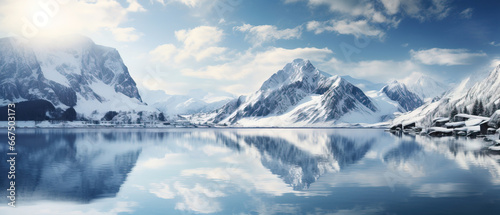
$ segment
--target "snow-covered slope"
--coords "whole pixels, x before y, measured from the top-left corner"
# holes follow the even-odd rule
[[[422,99],[418,96],[409,90],[407,89],[406,85],[397,81],[393,81],[388,84],[388,85],[385,86],[380,90],[392,100],[398,102],[399,104],[403,109],[401,112],[405,112],[413,110],[421,106],[423,103]]]
[[[463,113],[465,109],[470,112],[473,108],[475,102],[482,102],[486,113],[493,113],[492,109],[494,106],[498,108],[500,104],[500,65],[491,71],[488,77],[472,85],[474,78],[469,77],[464,80],[452,90],[446,93],[441,99],[431,102],[429,102],[411,112],[405,114],[395,119],[393,123],[400,123],[406,121],[415,121],[422,125],[429,125],[432,119],[439,116],[445,117],[449,117],[452,110],[456,108],[459,113]]]
[[[436,97],[441,95],[449,89],[449,85],[439,82],[428,76],[418,72],[414,72],[409,76],[404,79],[398,81],[404,84],[410,91],[418,95],[422,100],[427,101],[431,100]]]
[[[220,124],[227,124],[237,126],[255,126],[259,127],[278,126],[326,126],[364,123],[376,123],[393,118],[394,112],[402,111],[400,105],[379,92],[375,92],[369,97],[363,91],[340,76],[331,76],[317,69],[308,60],[296,59],[265,81],[259,90],[248,96],[242,96],[230,102],[212,114],[208,115],[207,121]]]
[[[142,97],[144,102],[151,106],[156,108],[161,111],[165,114],[170,116],[174,115],[183,114],[187,114],[204,113],[213,111],[221,107],[235,98],[230,95],[222,95],[218,96],[204,91],[198,90],[193,90],[186,95],[167,95],[164,91],[160,90],[154,90],[140,89],[140,93]]]
[[[0,39],[0,105],[4,105],[9,102],[29,101],[42,99],[51,102],[57,110],[63,111],[73,106],[79,116],[98,120],[108,111],[156,111],[155,109],[147,106],[143,103],[134,82],[116,49],[97,45],[88,38],[80,36],[67,36],[55,40],[33,41],[27,41],[22,38],[13,37]]]

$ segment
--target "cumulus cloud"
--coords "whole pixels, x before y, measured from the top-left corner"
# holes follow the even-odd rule
[[[393,15],[399,12],[399,8],[401,4],[400,0],[381,0],[381,1],[385,8],[387,13],[390,15]]]
[[[475,53],[471,52],[466,49],[451,49],[431,48],[433,49],[422,50],[416,51],[411,49],[410,53],[413,59],[427,65],[444,65],[448,66],[457,65],[465,65],[470,64],[471,60],[478,57],[483,57],[487,54],[481,52]]]
[[[137,0],[128,0],[126,1],[130,4],[129,5],[127,9],[128,11],[133,12],[144,12],[147,10],[140,4],[139,4]]]
[[[293,39],[300,38],[301,34],[301,30],[300,26],[293,28],[284,29],[280,30],[275,26],[271,25],[263,25],[255,26],[248,24],[243,24],[245,25],[235,27],[234,29],[241,32],[246,32],[247,34],[245,37],[246,40],[250,42],[256,46],[262,45],[263,43],[270,42],[275,40],[284,39]]]
[[[448,0],[286,0],[285,3],[294,3],[300,1],[306,1],[311,8],[315,8],[321,6],[327,6],[332,13],[338,15],[336,18],[324,21],[312,21],[307,23],[307,29],[316,33],[328,31],[343,34],[350,34],[355,35],[363,34],[369,36],[383,36],[386,30],[390,28],[397,28],[401,20],[405,17],[410,17],[418,19],[422,21],[428,20],[433,18],[438,19],[443,19],[449,15],[450,8]]]
[[[227,50],[226,48],[217,46],[223,37],[223,32],[222,30],[212,26],[200,26],[195,28],[186,30],[186,29],[176,31],[175,35],[177,39],[182,45],[178,47],[173,44],[164,44],[157,47],[149,53],[154,61],[168,63],[172,61],[176,63],[182,62],[191,58],[194,58],[197,62],[212,57],[219,56]]]

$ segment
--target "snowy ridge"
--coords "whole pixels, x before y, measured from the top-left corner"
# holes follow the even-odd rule
[[[391,100],[396,101],[397,101],[402,108],[401,112],[404,112],[413,110],[416,108],[420,107],[423,103],[422,99],[418,96],[409,90],[407,89],[406,85],[397,81],[392,81],[387,85],[382,88],[381,91],[382,92],[388,96]]]
[[[430,125],[431,120],[436,117],[449,117],[453,109],[456,108],[459,113],[464,113],[464,110],[471,111],[475,102],[481,102],[484,106],[486,113],[495,111],[494,107],[498,108],[500,104],[500,78],[500,65],[493,69],[486,78],[472,85],[474,82],[472,78],[466,78],[452,90],[448,92],[439,100],[427,102],[427,103],[413,111],[405,114],[395,119],[393,123],[397,123],[413,121],[417,122],[421,125]],[[473,87],[468,88],[471,84]]]
[[[341,77],[336,75],[332,76],[317,69],[308,60],[296,59],[274,74],[263,84],[259,90],[248,96],[242,96],[228,103],[213,113],[204,115],[206,122],[235,126],[254,127],[278,127],[289,126],[293,127],[310,126],[326,126],[343,125],[347,126],[355,124],[377,123],[394,118],[394,114],[405,110],[399,103],[392,100],[383,93],[373,92],[368,96],[360,89]],[[199,118],[194,117],[197,122],[204,121]]]
[[[436,97],[440,96],[449,89],[449,86],[443,83],[437,81],[430,77],[418,72],[414,72],[409,76],[404,79],[398,81],[404,84],[408,89],[408,90],[414,93],[419,96],[422,100],[427,101],[431,100]]]

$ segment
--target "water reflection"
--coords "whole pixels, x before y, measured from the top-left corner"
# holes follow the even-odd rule
[[[136,162],[141,151],[141,147],[121,144],[137,138],[132,138],[130,133],[96,132],[90,133],[59,130],[32,130],[27,132],[20,133],[17,139],[17,149],[18,153],[16,166],[17,170],[16,176],[17,196],[19,202],[44,199],[72,201],[86,203],[98,198],[115,196]],[[5,162],[1,162],[1,172],[7,172],[8,167]],[[6,159],[6,151],[2,150],[2,160]],[[2,179],[2,187],[6,187],[8,182]],[[133,135],[138,137],[140,133]]]
[[[438,138],[405,135],[393,136],[380,130],[360,129],[175,129],[168,130],[152,129],[106,129],[102,130],[72,129],[35,129],[18,131],[17,191],[19,203],[26,213],[38,212],[55,202],[67,202],[66,207],[56,206],[62,214],[68,212],[114,214],[125,212],[136,214],[188,213],[262,213],[266,214],[283,213],[323,213],[332,212],[377,214],[382,213],[407,214],[413,206],[407,202],[422,206],[413,213],[436,213],[437,207],[426,207],[439,199],[445,206],[452,203],[454,198],[464,198],[472,204],[485,204],[487,209],[499,209],[500,156],[485,150],[487,143],[477,140],[450,137]],[[0,159],[5,159],[6,150],[4,146],[0,151]],[[1,162],[0,171],[7,172],[7,163]],[[463,211],[475,212],[474,208],[456,208]],[[6,188],[8,182],[2,178],[1,186]],[[0,214],[7,210],[4,206],[0,206]]]

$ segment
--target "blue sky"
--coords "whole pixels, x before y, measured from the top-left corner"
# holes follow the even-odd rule
[[[319,69],[332,74],[346,75],[378,82],[404,78],[414,72],[424,73],[444,82],[453,83],[475,72],[489,71],[500,59],[497,52],[500,48],[500,17],[495,9],[500,7],[499,1],[420,0],[197,0],[28,0],[0,0],[3,6],[0,10],[0,36],[23,36],[30,39],[47,36],[54,37],[74,33],[86,35],[99,44],[118,48],[133,77],[141,88],[163,90],[169,94],[184,94],[195,88],[217,93],[248,94],[258,89],[261,84],[274,73],[295,58],[309,59]],[[26,36],[25,28],[27,21],[38,30],[35,34]]]

